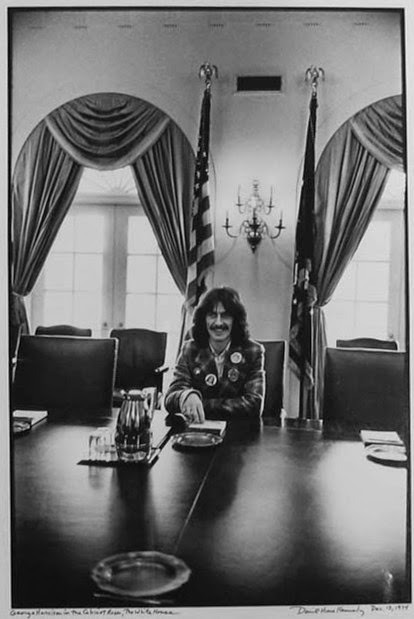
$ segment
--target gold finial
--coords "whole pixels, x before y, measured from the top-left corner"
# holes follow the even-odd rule
[[[199,78],[204,79],[206,87],[210,88],[213,77],[218,79],[218,71],[217,66],[213,65],[208,62],[204,62],[200,67],[199,72]]]
[[[325,78],[325,72],[321,67],[317,67],[312,64],[306,71],[305,76],[305,80],[311,83],[312,92],[313,96],[317,96],[316,95],[318,84],[318,80],[320,79],[323,81]]]

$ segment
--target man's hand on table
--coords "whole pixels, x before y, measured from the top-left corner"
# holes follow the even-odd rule
[[[203,405],[201,400],[198,394],[194,393],[190,393],[185,399],[181,407],[181,410],[186,419],[188,423],[202,423],[205,421],[205,417]]]

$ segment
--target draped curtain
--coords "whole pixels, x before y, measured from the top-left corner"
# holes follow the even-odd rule
[[[394,96],[382,100],[364,109],[344,124],[335,134],[323,152],[315,172],[315,209],[316,223],[315,246],[315,270],[317,274],[316,284],[318,300],[313,309],[313,364],[315,376],[315,415],[320,416],[323,394],[324,352],[327,342],[323,307],[329,302],[345,270],[365,233],[385,186],[391,168],[403,169],[404,144],[403,115],[401,96]]]
[[[163,256],[179,290],[184,295],[186,287],[187,265],[187,249],[189,245],[189,231],[191,210],[189,206],[192,199],[194,169],[195,161],[191,150],[185,144],[185,138],[180,130],[171,123],[157,143],[140,158],[132,164],[132,168],[136,186],[146,213],[156,236],[163,248]]]
[[[33,132],[23,149],[16,165],[12,183],[11,241],[12,245],[11,281],[12,291],[10,317],[12,336],[19,330],[23,333],[28,332],[28,322],[23,297],[31,292],[59,229],[76,193],[82,173],[82,167],[63,151],[51,135],[43,121]]]
[[[175,123],[160,110],[147,102],[131,97],[113,93],[99,93],[74,100],[53,111],[39,124],[25,143],[16,164],[12,187],[12,300],[11,323],[16,329],[20,324],[26,332],[28,326],[23,297],[31,292],[62,222],[75,196],[84,166],[102,170],[108,170],[132,165],[140,201],[151,223],[162,253],[180,291],[184,293],[186,275],[194,157],[190,144]]]

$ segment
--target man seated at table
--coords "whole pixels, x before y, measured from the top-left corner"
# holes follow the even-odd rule
[[[201,300],[194,313],[192,331],[192,339],[184,343],[174,371],[173,379],[166,393],[164,403],[166,410],[172,415],[182,415],[188,423],[202,423],[206,419],[259,419],[263,409],[265,385],[264,364],[264,347],[249,338],[246,311],[237,292],[229,287],[217,287],[207,292]]]

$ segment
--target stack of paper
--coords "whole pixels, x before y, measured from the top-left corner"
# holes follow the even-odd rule
[[[397,432],[393,431],[381,431],[365,430],[361,430],[360,433],[361,438],[365,445],[377,444],[380,445],[404,445],[403,441],[402,441]]]
[[[189,431],[207,432],[222,436],[224,435],[226,428],[227,422],[222,420],[206,420],[202,423],[192,423],[188,425],[186,429]]]
[[[21,409],[13,411],[13,421],[21,421],[28,422],[32,426],[41,421],[47,418],[48,412],[45,410],[19,410]]]

